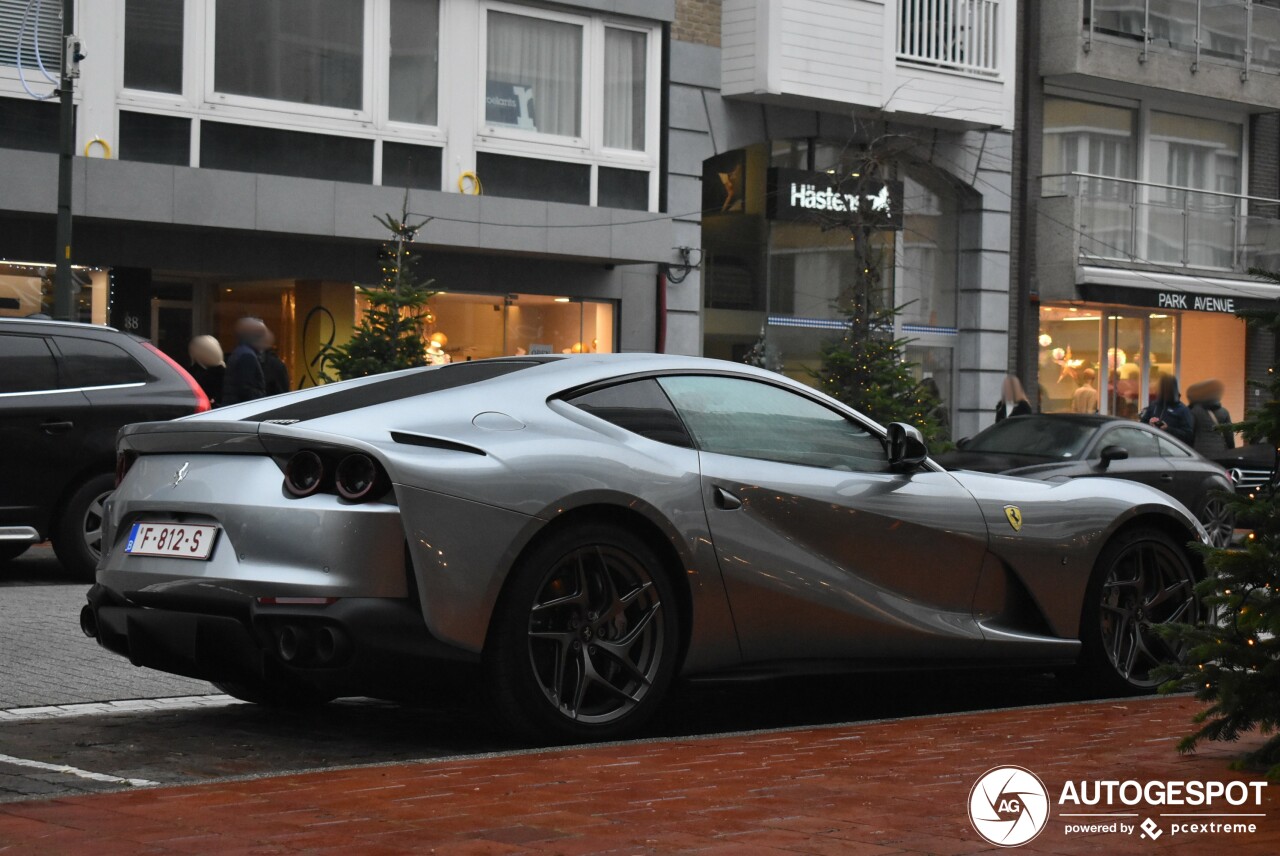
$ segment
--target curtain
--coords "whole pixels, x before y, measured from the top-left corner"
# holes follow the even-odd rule
[[[541,133],[577,137],[581,136],[581,104],[583,49],[583,28],[577,25],[521,15],[492,11],[488,13],[487,40],[486,122],[521,127]]]
[[[604,145],[609,148],[643,151],[645,147],[645,114],[646,98],[647,36],[643,33],[606,27],[604,83]]]

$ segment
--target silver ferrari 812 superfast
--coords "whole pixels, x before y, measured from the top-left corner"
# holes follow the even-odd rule
[[[544,739],[598,739],[630,732],[655,711],[673,679],[904,668],[1024,665],[1073,671],[1107,694],[1150,690],[1153,667],[1180,656],[1156,631],[1160,623],[1196,620],[1199,608],[1192,587],[1202,569],[1188,543],[1206,536],[1192,514],[1174,499],[1142,484],[1106,479],[1050,482],[944,470],[929,459],[918,431],[901,423],[884,427],[806,386],[774,373],[716,360],[652,355],[508,357],[418,369],[314,388],[168,422],[128,425],[118,438],[120,484],[108,504],[102,559],[80,621],[85,632],[135,664],[210,681],[238,698],[275,705],[313,704],[348,695],[394,697],[408,686],[426,688],[448,660],[480,665],[494,708],[511,724]]]

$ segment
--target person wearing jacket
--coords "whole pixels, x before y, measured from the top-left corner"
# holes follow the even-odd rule
[[[1160,377],[1157,398],[1143,410],[1139,417],[1139,421],[1161,429],[1189,445],[1194,442],[1194,430],[1192,416],[1188,408],[1182,403],[1176,377],[1170,374]]]
[[[1220,403],[1226,387],[1220,380],[1210,379],[1191,385],[1188,389],[1187,397],[1193,421],[1193,445],[1196,451],[1206,456],[1220,454],[1235,446],[1235,436],[1218,428],[1232,422],[1229,412]]]

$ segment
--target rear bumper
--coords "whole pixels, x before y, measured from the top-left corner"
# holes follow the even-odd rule
[[[107,649],[127,658],[135,665],[213,682],[283,682],[311,687],[336,696],[392,694],[416,673],[427,673],[441,661],[478,661],[476,656],[444,644],[430,636],[416,602],[403,598],[344,598],[327,605],[263,605],[255,598],[226,588],[195,585],[163,593],[127,597],[100,584],[90,589],[81,620],[82,628]],[[283,646],[282,633],[290,635]]]

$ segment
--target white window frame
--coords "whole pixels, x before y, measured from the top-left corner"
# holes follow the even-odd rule
[[[375,0],[363,0],[363,28],[361,105],[358,109],[299,103],[273,99],[218,92],[215,85],[216,25],[216,8],[218,0],[205,0],[205,17],[204,38],[205,44],[203,102],[212,106],[224,105],[311,117],[325,117],[333,119],[352,119],[372,125],[374,114],[372,107],[375,84]]]
[[[447,132],[442,120],[450,115],[450,95],[454,84],[452,63],[444,62],[442,47],[447,26],[451,23],[451,3],[447,0],[438,2],[437,87],[437,115],[435,124],[422,124],[389,119],[389,110],[391,10],[392,0],[371,0],[376,9],[375,24],[375,47],[382,50],[375,56],[377,78],[374,94],[375,125],[382,133],[382,138],[395,142],[417,141],[444,144],[447,140]],[[378,157],[380,162],[382,146],[378,145]],[[382,172],[379,163],[378,176]]]

